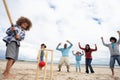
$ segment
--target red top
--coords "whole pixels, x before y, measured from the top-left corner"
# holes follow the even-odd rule
[[[96,49],[91,49],[87,52],[86,53],[85,48],[82,48],[79,44],[79,48],[83,50],[84,50],[85,54],[85,58],[91,59],[92,57],[91,53],[92,55],[92,51],[96,51],[97,49],[97,47],[94,48]]]

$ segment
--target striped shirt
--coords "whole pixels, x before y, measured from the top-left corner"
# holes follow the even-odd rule
[[[14,25],[15,29],[15,31],[12,31],[11,27],[7,29],[6,33],[7,35],[7,36],[3,38],[3,41],[7,42],[5,43],[7,44],[11,42],[11,41],[15,41],[19,47],[20,45],[20,41],[24,39],[25,35],[25,30],[23,30],[20,26],[16,25]],[[16,34],[20,36],[20,38],[18,39],[15,38]]]

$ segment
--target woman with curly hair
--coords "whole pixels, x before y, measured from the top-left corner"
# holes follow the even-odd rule
[[[11,27],[8,28],[6,32],[7,36],[3,38],[3,42],[4,40],[6,43],[6,48],[7,46],[6,52],[6,56],[5,56],[8,61],[7,62],[5,71],[3,73],[3,77],[5,78],[9,78],[7,79],[11,78],[14,78],[15,76],[14,75],[10,73],[11,68],[15,62],[18,58],[20,44],[20,40],[21,42],[25,37],[25,31],[31,30],[29,29],[32,27],[32,23],[31,22],[28,18],[24,17],[20,17],[16,22],[16,24],[11,26]]]

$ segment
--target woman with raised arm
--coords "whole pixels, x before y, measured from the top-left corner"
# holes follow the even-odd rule
[[[78,45],[80,49],[84,50],[85,54],[85,61],[86,69],[86,73],[89,73],[89,68],[92,74],[93,72],[94,74],[94,71],[91,64],[92,60],[92,52],[97,50],[97,47],[95,43],[95,49],[90,48],[90,45],[88,44],[86,44],[85,48],[81,47],[80,43],[79,41]]]

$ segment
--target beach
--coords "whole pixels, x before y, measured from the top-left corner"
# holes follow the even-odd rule
[[[81,66],[81,72],[76,72],[75,67],[76,66],[72,65],[70,67],[70,72],[68,72],[67,73],[66,68],[63,64],[62,71],[60,72],[56,71],[58,70],[57,64],[53,64],[53,78],[52,80],[120,80],[120,69],[119,67],[115,68],[115,76],[112,76],[111,74],[111,70],[110,72],[109,66],[93,66],[95,73],[91,74],[90,72],[90,74],[86,74],[85,71],[85,66]],[[13,66],[11,70],[11,74],[12,72],[16,77],[13,79],[0,79],[1,80],[35,80],[36,74],[37,62],[21,61],[17,61]],[[6,64],[7,61],[5,60],[0,60],[0,74],[1,76],[4,70],[5,70]],[[46,73],[47,71],[46,76],[46,80],[50,80],[49,77],[50,79],[50,64],[48,64],[47,66]],[[42,71],[39,71],[39,75],[38,80],[43,80],[44,72],[44,70],[40,70]]]

